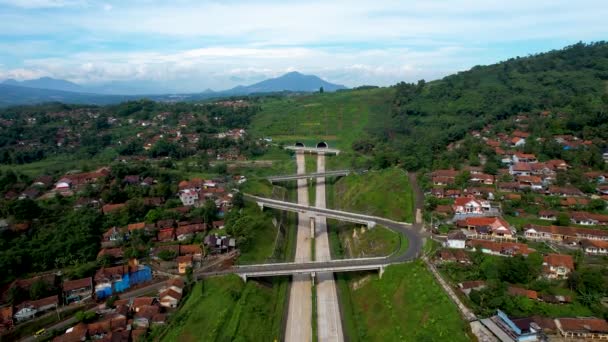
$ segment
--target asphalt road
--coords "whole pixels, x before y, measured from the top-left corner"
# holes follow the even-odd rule
[[[294,275],[290,287],[289,303],[287,321],[285,335],[285,340],[289,342],[294,341],[299,341],[308,342],[312,340],[312,327],[311,323],[312,311],[312,283],[309,275]],[[298,212],[298,220],[296,250],[295,258],[296,262],[307,262],[311,260],[311,240],[309,224],[309,215]],[[308,205],[308,194],[307,179],[298,179],[297,199],[299,204]],[[301,152],[296,152],[297,174],[303,174],[306,172],[305,167],[305,155]]]
[[[333,274],[332,272],[316,274],[317,320],[318,341],[333,341],[340,342],[344,341],[337,291]],[[316,217],[315,236],[315,261],[321,261],[331,260],[331,255],[326,218],[322,216]],[[322,175],[316,178],[316,187],[315,206],[321,208],[326,208],[326,193],[325,176],[322,176],[325,171],[325,154],[318,154],[317,159],[317,174]]]

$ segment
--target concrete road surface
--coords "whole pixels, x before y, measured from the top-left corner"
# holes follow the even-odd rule
[[[286,342],[292,342],[299,341],[308,342],[312,340],[312,327],[311,323],[312,311],[312,296],[311,281],[309,275],[297,275],[293,276],[290,290],[289,305],[285,338]],[[309,216],[305,214],[298,214],[297,240],[295,262],[301,262],[311,261],[311,241]],[[299,179],[297,190],[298,203],[308,205],[308,191],[306,179]],[[297,174],[302,174],[306,173],[304,152],[296,152]]]
[[[317,315],[318,341],[344,341],[337,291],[334,279],[333,273],[321,273],[316,276]],[[326,217],[317,217],[315,229],[315,261],[327,261],[331,260],[331,255],[328,235]],[[325,176],[316,178],[316,200],[315,206],[321,208],[326,208]],[[317,162],[317,173],[321,173],[325,172],[325,155],[319,152]]]

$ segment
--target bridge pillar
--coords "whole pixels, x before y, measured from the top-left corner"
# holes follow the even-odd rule
[[[311,238],[315,239],[315,226],[316,220],[314,216],[311,216],[310,219],[310,234]]]
[[[315,272],[312,272],[311,275],[312,286],[316,285],[315,284],[315,276],[316,276]]]
[[[384,266],[381,266],[379,269],[379,279],[381,279],[384,272]]]
[[[367,227],[370,229],[375,227],[376,223],[375,221],[368,221],[367,223]]]
[[[244,274],[239,274],[239,276],[246,284],[247,280],[247,274],[243,273]]]
[[[257,202],[257,203],[261,210],[262,211],[264,210],[264,206],[263,202]]]

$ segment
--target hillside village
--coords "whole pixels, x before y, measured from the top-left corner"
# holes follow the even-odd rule
[[[107,115],[99,107],[66,109],[54,112],[38,112],[16,118],[3,119],[4,159],[23,164],[58,153],[86,153],[87,145],[119,151],[110,163],[87,170],[54,171],[33,177],[20,173],[0,170],[2,207],[0,229],[3,239],[1,264],[4,272],[0,288],[1,311],[0,332],[10,334],[18,327],[48,320],[58,313],[69,317],[77,313],[79,323],[66,334],[57,336],[56,341],[80,341],[84,339],[117,338],[136,340],[146,335],[150,327],[165,323],[167,314],[176,308],[198,272],[224,268],[234,263],[240,253],[238,241],[244,238],[243,233],[232,234],[224,221],[233,207],[242,208],[243,202],[237,187],[246,181],[245,176],[227,174],[223,162],[245,160],[251,146],[262,148],[260,142],[252,142],[243,128],[229,128],[240,123],[231,116],[249,112],[250,104],[242,100],[220,102],[205,107],[201,122],[210,121],[208,133],[196,132],[196,114],[180,113],[178,121],[174,110],[145,115],[148,119]],[[177,173],[174,163],[188,155],[195,161]],[[33,132],[17,137],[9,133],[25,128]],[[83,125],[85,130],[97,128],[95,137],[81,134]],[[50,139],[35,136],[37,129],[46,133]],[[51,253],[41,245],[47,243],[55,247]],[[129,132],[122,138],[116,138],[114,132]],[[199,169],[213,178],[201,178]],[[140,104],[124,104],[125,110]]]
[[[516,339],[549,337],[604,338],[608,335],[608,323],[599,317],[605,304],[598,295],[603,292],[601,274],[608,251],[608,212],[605,205],[608,200],[607,162],[608,152],[599,152],[595,146],[606,143],[587,140],[571,135],[540,136],[529,128],[541,126],[555,113],[542,112],[530,114],[520,114],[504,127],[497,128],[490,125],[479,131],[471,131],[467,138],[448,147],[449,151],[467,156],[458,169],[437,169],[425,174],[427,219],[433,228],[435,239],[443,246],[434,257],[434,263],[467,305],[476,312],[491,317],[481,322],[496,334],[505,334]],[[590,155],[584,162],[577,155]],[[551,156],[563,156],[570,160],[559,159]]]

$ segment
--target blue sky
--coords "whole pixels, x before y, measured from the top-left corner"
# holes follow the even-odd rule
[[[608,2],[587,0],[437,1],[322,1],[318,0],[300,1],[188,1],[124,0],[120,1],[60,0],[0,0],[0,79],[15,78],[20,80],[49,76],[86,84],[104,83],[110,81],[148,81],[181,91],[199,91],[207,88],[220,89],[254,82],[295,70],[320,76],[330,81],[351,86],[366,84],[389,85],[401,81],[432,80],[476,65],[493,63],[515,56],[522,56],[558,48],[581,41],[589,42],[608,39]]]

